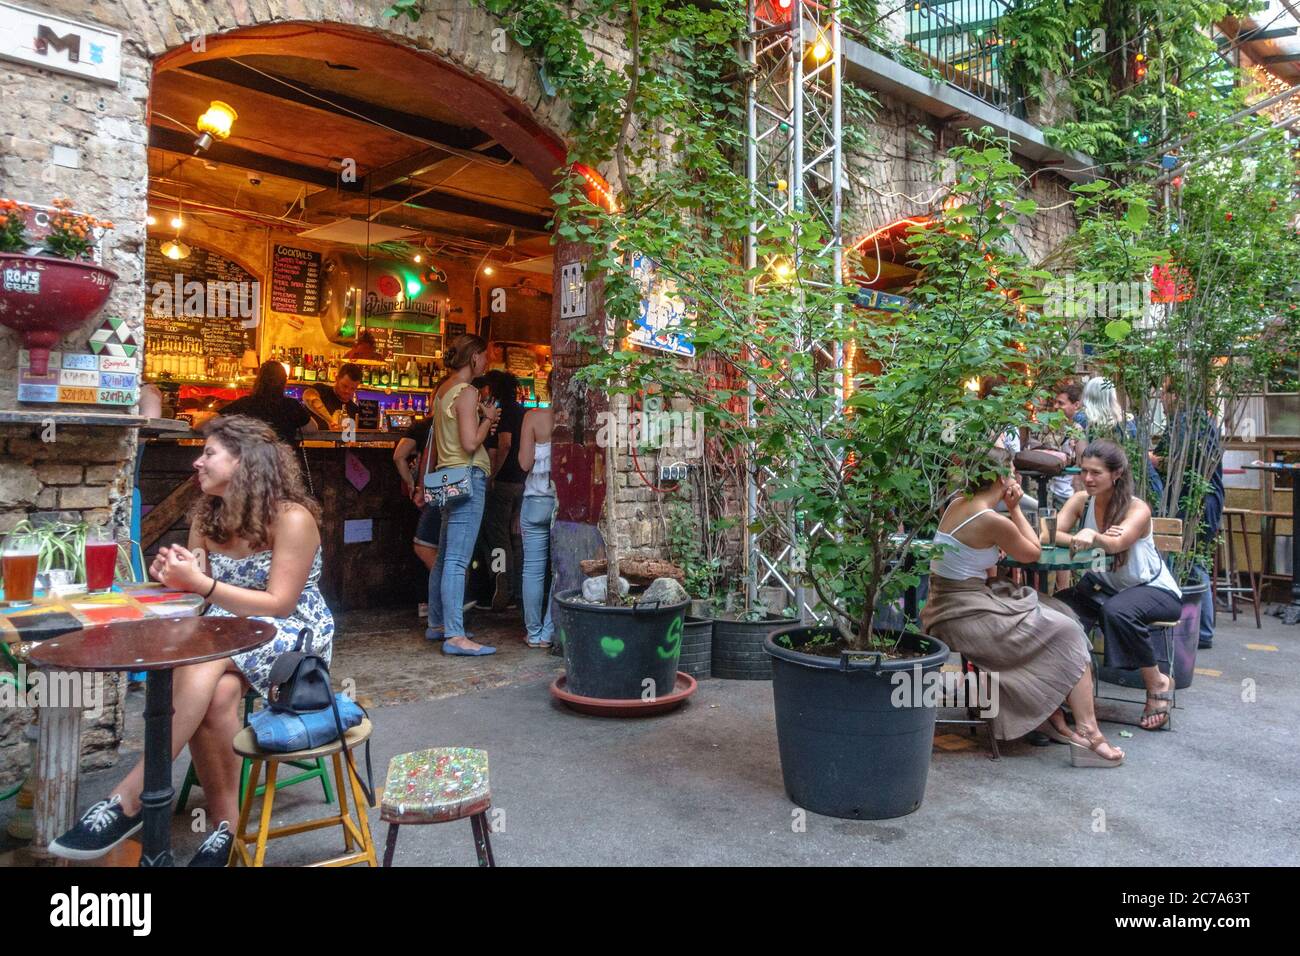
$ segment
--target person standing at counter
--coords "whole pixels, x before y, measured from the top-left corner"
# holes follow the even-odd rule
[[[490,460],[483,444],[501,414],[500,407],[483,405],[470,381],[485,370],[487,344],[480,336],[462,334],[452,340],[444,358],[449,374],[434,393],[433,415],[439,469],[463,467],[468,468],[471,494],[448,501],[442,523],[437,562],[429,578],[429,638],[444,639],[443,654],[481,656],[495,653],[496,648],[477,644],[464,635],[463,608],[466,569],[478,535],[484,509]]]
[[[424,476],[437,468],[436,442],[432,433],[434,419],[430,417],[414,422],[394,448],[393,461],[401,479],[404,494],[421,510],[413,542],[415,553],[431,573],[436,562],[441,524],[441,513],[437,505],[424,500]]]
[[[360,408],[354,398],[364,375],[359,365],[348,363],[341,367],[335,381],[331,387],[309,387],[303,390],[303,403],[311,413],[321,429],[332,430],[341,428],[344,417],[356,419]]]
[[[520,434],[526,411],[518,400],[518,378],[507,371],[492,369],[485,375],[491,395],[503,412],[496,429],[486,441],[492,466],[484,520],[484,533],[489,550],[489,567],[496,569],[498,552],[504,559],[504,570],[495,572],[491,610],[503,612],[518,595],[521,586],[522,544],[519,528],[520,515],[524,491],[525,473],[519,462]]]
[[[220,411],[220,416],[244,415],[264,422],[271,426],[280,440],[292,446],[298,444],[300,432],[314,432],[319,429],[312,415],[303,404],[285,395],[287,376],[282,363],[268,359],[259,369],[251,394],[227,404]]]

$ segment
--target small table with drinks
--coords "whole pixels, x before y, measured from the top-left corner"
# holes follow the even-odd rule
[[[47,594],[36,590],[41,534],[11,534],[1,547],[5,590],[0,605],[0,647],[6,660],[16,669],[15,688],[26,697],[27,670],[32,650],[44,642],[100,625],[196,616],[204,606],[201,597],[151,584],[122,583],[113,589],[118,546],[106,532],[73,530],[65,546],[73,547],[82,533],[87,584],[59,586]],[[76,786],[79,766],[81,713],[85,700],[35,700],[38,710],[37,744],[30,779],[35,837],[32,849],[36,856],[44,855],[45,847],[72,823],[76,807]],[[72,687],[68,683],[57,684],[47,681],[46,686]]]
[[[1037,561],[1022,562],[1006,557],[999,561],[999,566],[1011,569],[1020,569],[1036,573],[1036,589],[1046,594],[1050,573],[1065,570],[1075,571],[1104,570],[1108,567],[1111,557],[1099,549],[1072,552],[1068,547],[1057,546],[1044,547]]]

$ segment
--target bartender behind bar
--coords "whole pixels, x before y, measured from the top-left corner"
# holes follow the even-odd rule
[[[360,408],[354,398],[363,377],[362,369],[352,362],[342,365],[332,386],[327,388],[320,386],[305,388],[302,395],[303,402],[322,430],[340,430],[344,418],[349,417],[356,420]]]

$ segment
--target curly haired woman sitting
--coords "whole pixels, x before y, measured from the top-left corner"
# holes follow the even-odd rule
[[[239,703],[250,686],[266,696],[271,666],[278,655],[292,648],[304,627],[313,635],[313,650],[328,661],[332,652],[333,618],[320,592],[321,558],[318,504],[305,492],[293,453],[264,422],[238,415],[221,418],[204,427],[204,449],[194,465],[203,495],[192,513],[188,545],[161,548],[149,573],[166,586],[199,594],[209,602],[208,615],[252,617],[275,625],[276,637],[265,645],[234,657],[185,666],[174,671],[173,760],[187,744],[208,802],[208,819],[219,822],[189,866],[226,866],[234,840],[229,824],[237,818],[240,762],[231,745],[241,726]],[[49,845],[52,854],[69,859],[96,859],[141,828],[142,761],[110,792],[110,796],[89,808],[76,825]]]

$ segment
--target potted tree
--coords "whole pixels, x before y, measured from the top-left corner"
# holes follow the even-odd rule
[[[1238,104],[1212,91],[1185,91],[1188,143],[1174,160],[1176,166],[1120,184],[1099,182],[1082,189],[1077,205],[1082,228],[1067,245],[1066,257],[1086,283],[1140,285],[1150,290],[1141,308],[1121,314],[1099,298],[1089,330],[1098,371],[1115,382],[1133,422],[1128,450],[1131,462],[1143,463],[1149,454],[1157,468],[1133,467],[1138,494],[1151,504],[1154,516],[1183,519],[1183,539],[1169,558],[1184,599],[1172,671],[1179,689],[1192,683],[1199,632],[1212,627],[1213,601],[1209,576],[1219,516],[1225,503],[1221,469],[1226,438],[1263,434],[1263,423],[1247,419],[1247,395],[1258,392],[1286,355],[1296,351],[1298,328],[1293,292],[1300,277],[1300,246],[1294,224],[1299,207],[1290,184],[1293,163],[1285,135],[1262,116],[1228,122]],[[1106,669],[1105,679],[1138,686],[1138,676]]]
[[[30,368],[32,375],[46,375],[50,349],[65,335],[98,314],[105,304],[118,275],[89,261],[95,241],[113,224],[71,210],[71,201],[62,198],[53,200],[54,211],[49,215],[48,231],[40,245],[33,246],[27,235],[27,218],[31,209],[10,199],[0,200],[0,265],[6,278],[0,292],[0,322],[17,332],[30,352]]]

